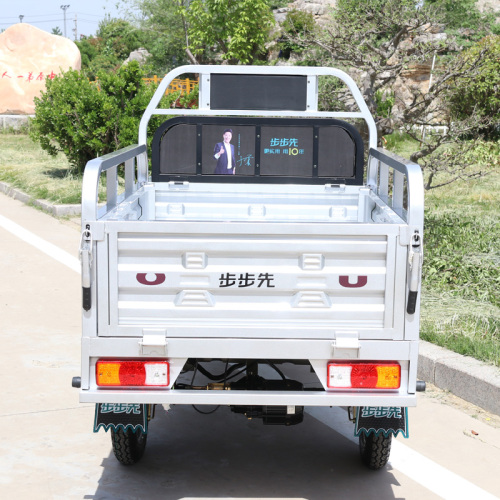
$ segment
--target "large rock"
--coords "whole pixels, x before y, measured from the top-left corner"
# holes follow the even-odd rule
[[[476,5],[481,12],[491,12],[491,11],[495,13],[497,17],[497,23],[500,15],[500,0],[477,0]]]
[[[295,0],[294,2],[289,4],[289,8],[300,10],[312,14],[315,19],[319,24],[323,24],[329,20],[329,17],[331,8],[336,6],[336,0]]]
[[[132,51],[128,57],[122,64],[122,66],[124,66],[130,62],[132,61],[136,61],[138,62],[140,66],[142,66],[147,63],[147,59],[152,55],[144,48],[139,48],[136,50]]]
[[[34,97],[38,97],[41,91],[45,89],[46,80],[71,68],[77,70],[81,69],[81,58],[79,50],[76,45],[70,40],[61,36],[51,34],[25,23],[20,23],[10,27],[0,34],[0,114],[34,114]]]

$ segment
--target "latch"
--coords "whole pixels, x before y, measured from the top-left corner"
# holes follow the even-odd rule
[[[420,281],[422,261],[421,238],[419,232],[415,231],[412,235],[408,260],[410,274],[408,299],[407,304],[407,314],[415,314],[418,293],[418,289]]]
[[[326,184],[325,187],[325,191],[328,192],[332,192],[339,193],[337,192],[343,193],[345,192],[346,186],[345,184]]]
[[[351,359],[360,357],[361,345],[359,339],[358,332],[337,332],[335,340],[333,340],[332,345],[332,357],[335,359]]]
[[[92,234],[90,230],[90,225],[87,224],[86,229],[82,232],[79,251],[79,255],[81,263],[82,294],[82,306],[85,311],[89,311],[91,307],[91,270],[93,257],[92,253],[93,245]]]
[[[139,341],[140,355],[150,355],[167,356],[167,351],[166,330],[151,331],[145,330],[143,332],[143,337],[141,341]]]
[[[188,190],[189,188],[189,182],[187,181],[170,181],[168,184],[169,189],[172,190]]]

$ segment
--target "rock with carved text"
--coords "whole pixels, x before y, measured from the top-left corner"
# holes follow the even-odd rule
[[[46,85],[46,80],[71,68],[77,70],[81,69],[81,56],[76,44],[64,37],[50,34],[26,23],[20,23],[10,27],[0,34],[0,114],[34,114],[34,97],[38,97]]]

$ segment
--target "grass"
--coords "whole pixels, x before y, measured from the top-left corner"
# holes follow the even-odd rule
[[[457,353],[473,357],[499,366],[500,354],[500,318],[492,316],[485,316],[474,314],[456,314],[444,320],[432,321],[424,315],[421,327],[421,337],[425,340],[446,348],[450,348]]]
[[[20,190],[36,199],[42,199],[55,204],[81,204],[82,177],[71,172],[70,164],[62,152],[53,158],[38,145],[31,140],[28,135],[20,133],[0,133],[0,181],[4,181],[12,187]],[[105,200],[105,192],[106,176],[102,175],[99,187],[99,201]],[[119,192],[125,182],[119,177]]]
[[[459,353],[500,366],[500,274],[500,199],[500,169],[496,168],[487,176],[473,181],[457,181],[443,188],[427,191],[425,216],[421,338]],[[81,179],[69,174],[69,166],[64,156],[51,157],[44,152],[25,135],[4,133],[0,137],[0,179],[32,196],[60,204],[80,202]],[[389,136],[387,147],[406,157],[414,150],[415,144],[402,136]]]
[[[81,202],[81,179],[70,174],[68,161],[62,153],[54,158],[45,152],[25,134],[0,133],[0,181],[7,182],[10,186],[21,190],[37,199],[43,199],[58,204],[76,204]]]
[[[421,338],[459,353],[500,366],[500,168],[492,167],[487,176],[471,181],[457,181],[445,187],[426,191],[425,205],[424,252],[421,325]],[[406,137],[394,135],[389,137],[387,147],[407,158],[417,145]],[[500,147],[494,146],[500,155]]]
[[[500,366],[500,244],[499,203],[498,196],[481,196],[482,191],[496,192],[500,191],[500,173],[494,172],[487,179],[471,182],[466,190],[460,184],[448,186],[441,197],[439,191],[428,193],[425,215],[421,338],[455,351]]]

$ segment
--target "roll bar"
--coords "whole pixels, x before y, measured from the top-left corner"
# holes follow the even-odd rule
[[[362,118],[367,123],[369,134],[369,148],[377,148],[377,132],[375,122],[354,80],[346,73],[338,69],[325,67],[254,66],[210,65],[185,65],[170,71],[162,80],[144,113],[139,126],[139,144],[143,145],[147,144],[147,129],[150,118],[154,115],[213,116],[249,116],[321,118]],[[302,76],[307,77],[306,106],[304,111],[283,109],[279,110],[271,109],[223,109],[211,107],[212,75],[232,75],[287,76]],[[318,76],[330,76],[337,77],[347,85],[360,111],[356,112],[342,112],[318,111]],[[199,74],[199,109],[170,109],[158,108],[160,102],[172,80],[183,74],[194,74]],[[147,177],[147,172],[141,172],[141,177]],[[141,161],[140,168],[147,168]]]

